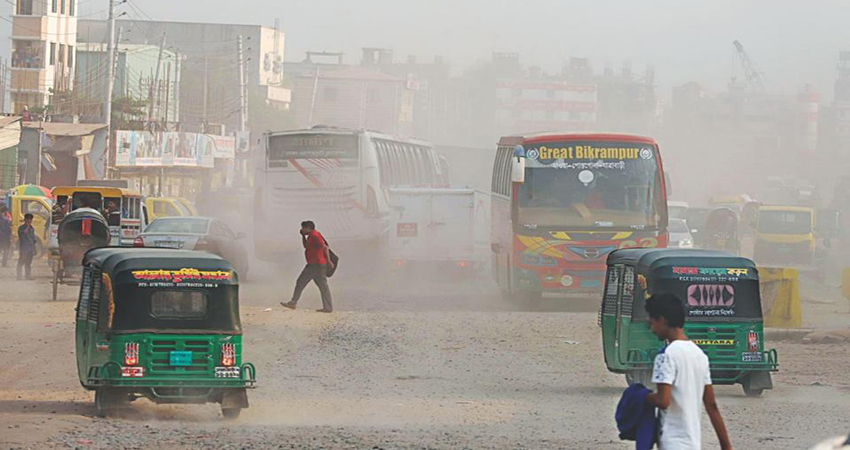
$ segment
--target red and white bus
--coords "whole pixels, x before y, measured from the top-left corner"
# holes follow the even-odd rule
[[[494,276],[502,291],[516,299],[534,302],[545,292],[577,292],[602,290],[607,255],[620,247],[666,247],[668,218],[664,172],[658,145],[652,138],[621,134],[547,133],[504,137],[499,142],[493,170],[491,243]]]
[[[297,230],[302,220],[313,220],[332,244],[375,245],[388,229],[390,210],[389,189],[399,187],[445,187],[448,183],[448,167],[429,142],[362,130],[317,126],[310,129],[270,133],[265,136],[266,156],[256,172],[254,233],[255,255],[262,260],[275,260],[279,254],[300,249],[300,240],[290,237],[291,230]]]

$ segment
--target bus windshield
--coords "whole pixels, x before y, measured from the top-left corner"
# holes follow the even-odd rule
[[[519,189],[519,220],[521,224],[534,227],[604,227],[642,229],[659,227],[660,219],[659,204],[664,202],[658,176],[658,165],[655,151],[650,145],[642,144],[583,142],[541,144],[526,148],[526,172],[525,181]]]
[[[273,136],[268,137],[268,168],[288,167],[289,160],[318,159],[329,159],[338,160],[339,165],[349,165],[356,162],[359,156],[358,136],[354,134],[292,134]]]

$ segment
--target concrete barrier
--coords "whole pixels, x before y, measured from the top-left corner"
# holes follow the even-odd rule
[[[765,326],[775,328],[798,328],[802,326],[802,312],[798,279],[799,273],[797,269],[787,268],[779,268],[759,267],[760,290]]]

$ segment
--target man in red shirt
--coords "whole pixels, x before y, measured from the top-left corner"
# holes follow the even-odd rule
[[[315,224],[311,221],[303,221],[301,227],[302,243],[305,249],[306,265],[297,279],[292,299],[289,303],[280,302],[282,306],[295,310],[303,290],[311,280],[317,285],[320,290],[323,306],[318,312],[329,313],[333,312],[332,299],[327,280],[327,271],[333,267],[326,241],[319,231],[315,229]]]

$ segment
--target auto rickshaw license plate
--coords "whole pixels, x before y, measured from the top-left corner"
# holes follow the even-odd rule
[[[186,351],[171,351],[170,354],[170,365],[175,366],[190,366],[192,363],[192,352]]]

